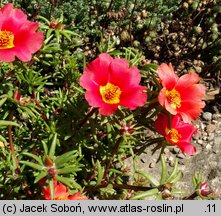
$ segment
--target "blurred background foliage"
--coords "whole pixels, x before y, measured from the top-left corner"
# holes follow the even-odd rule
[[[109,37],[115,44],[115,48],[119,48],[123,46],[130,46],[135,47],[142,51],[146,59],[158,62],[171,62],[179,72],[184,73],[190,70],[195,71],[204,77],[210,76],[216,79],[220,74],[221,55],[220,51],[221,45],[220,33],[221,25],[221,0],[153,0],[149,1],[141,0],[107,0],[103,1],[97,0],[36,0],[32,1],[26,0],[15,0],[11,1],[3,0],[2,4],[9,2],[13,2],[27,12],[31,18],[35,19],[39,15],[51,20],[58,18],[62,13],[64,18],[62,21],[66,28],[74,30],[82,36],[81,47],[86,56],[93,58],[97,55],[98,50],[96,44],[103,37],[106,41]]]

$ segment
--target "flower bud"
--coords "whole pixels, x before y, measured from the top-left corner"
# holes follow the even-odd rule
[[[205,183],[200,183],[200,194],[204,196],[207,196],[213,192],[209,189],[209,185],[208,182],[203,182]]]

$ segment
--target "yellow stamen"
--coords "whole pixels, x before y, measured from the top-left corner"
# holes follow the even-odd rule
[[[102,99],[105,103],[110,104],[117,104],[121,101],[120,100],[121,91],[119,87],[114,85],[110,83],[108,83],[104,86],[100,86],[100,93],[102,97]]]
[[[169,135],[170,140],[175,143],[177,143],[182,136],[180,135],[182,134],[178,134],[180,133],[174,128],[170,129],[166,128],[165,132],[168,137]]]
[[[181,98],[180,93],[175,89],[171,89],[173,90],[168,91],[170,90],[166,90],[166,96],[168,101],[173,109],[180,108],[181,106]]]
[[[9,49],[14,47],[14,36],[12,32],[4,30],[5,31],[1,31],[0,29],[0,50],[3,49]]]

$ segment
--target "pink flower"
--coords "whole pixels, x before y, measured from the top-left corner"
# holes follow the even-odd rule
[[[165,114],[161,113],[160,113],[157,118],[155,122],[155,127],[157,132],[158,132],[165,137],[165,139],[173,145],[177,145],[181,150],[184,154],[185,153],[189,155],[193,155],[196,151],[196,148],[190,143],[193,133],[197,130],[193,125],[185,123],[181,121],[179,116],[178,115],[174,116],[172,116],[171,123],[171,128],[169,128],[169,122],[168,118]]]
[[[207,196],[213,192],[209,189],[209,185],[208,182],[203,182],[205,183],[200,183],[200,194],[204,196]]]
[[[139,85],[141,80],[141,76],[139,70],[135,67],[129,67],[129,63],[127,60],[118,58],[114,59],[108,54],[100,54],[99,57],[87,65],[85,70],[80,80],[80,85],[87,90],[85,94],[85,97],[88,102],[90,106],[99,108],[99,112],[103,115],[107,116],[113,114],[116,110],[119,105],[126,107],[132,110],[144,105],[147,99],[147,94],[142,92],[147,88]]]
[[[82,196],[80,192],[78,192],[72,195],[70,195],[66,186],[61,183],[58,184],[56,179],[54,179],[54,200],[87,200],[89,199],[85,196]],[[42,189],[42,193],[43,193],[46,200],[51,200],[50,191],[50,187],[48,186],[44,189]]]
[[[157,71],[160,78],[161,84],[162,82],[163,87],[160,92],[158,98],[160,104],[169,112],[173,115],[177,114],[181,116],[184,122],[189,123],[193,120],[197,119],[205,105],[206,104],[202,100],[205,94],[205,87],[201,84],[197,84],[200,80],[199,76],[195,73],[186,74],[179,77],[176,75],[171,64],[167,65],[168,64],[162,64],[158,67]]]
[[[13,4],[9,3],[0,9],[0,60],[4,62],[11,62],[15,60],[15,55],[19,59],[24,62],[30,61],[32,57],[32,54],[39,50],[41,48],[43,41],[43,32],[36,32],[38,27],[38,23],[32,22],[27,20],[27,16],[19,9],[13,9]]]

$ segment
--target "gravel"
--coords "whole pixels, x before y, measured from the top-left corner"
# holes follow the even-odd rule
[[[197,150],[196,154],[192,156],[185,155],[180,152],[179,148],[167,148],[165,152],[164,151],[164,156],[168,165],[168,170],[170,173],[174,164],[175,158],[178,158],[179,168],[183,173],[183,177],[176,186],[176,188],[187,191],[191,194],[194,189],[192,183],[192,178],[195,173],[201,173],[204,178],[203,180],[208,182],[211,189],[221,198],[221,117],[220,113],[203,112],[201,116],[195,123],[195,125],[198,129],[196,133],[194,134],[192,142]],[[161,151],[157,151],[153,156],[150,149],[146,149],[146,153],[139,155],[140,159],[144,160],[146,163],[139,162],[139,158],[138,161],[137,169],[145,170],[159,180],[161,172],[161,167],[159,162],[157,162],[160,152]]]
[[[204,120],[209,121],[213,120],[212,119],[212,113],[208,112],[204,112],[202,116]]]

